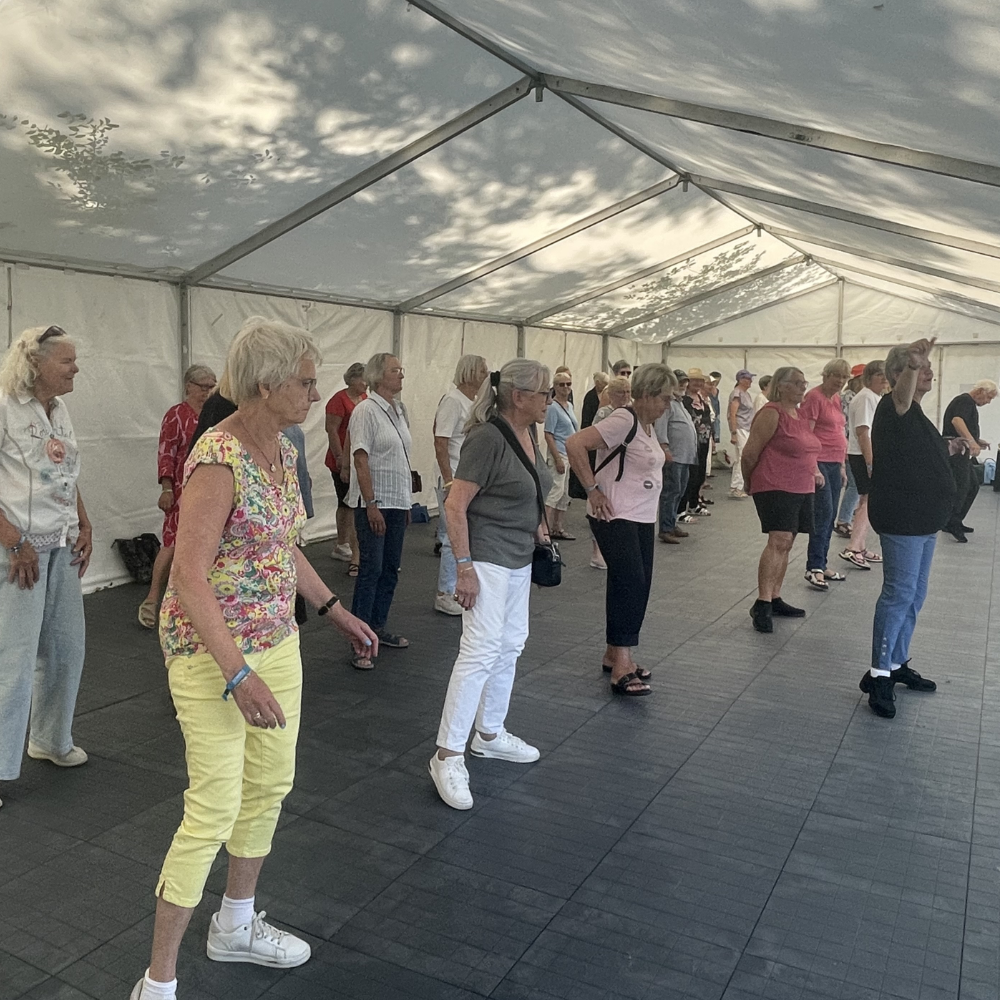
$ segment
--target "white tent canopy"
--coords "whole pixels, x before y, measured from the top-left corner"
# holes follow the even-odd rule
[[[1000,12],[987,1],[823,4],[810,0],[710,0],[698,5],[566,0],[362,0],[348,5],[295,0],[272,6],[242,0],[8,0],[0,5],[0,254],[11,337],[28,324],[59,322],[77,335],[84,365],[71,406],[85,449],[84,493],[94,508],[100,542],[157,526],[150,467],[159,418],[175,398],[179,373],[191,359],[219,365],[240,319],[260,311],[310,328],[325,351],[324,392],[332,393],[346,364],[384,348],[400,351],[408,368],[405,396],[417,430],[416,467],[432,470],[429,420],[460,353],[473,351],[497,364],[519,352],[575,369],[578,387],[611,356],[763,372],[791,359],[813,375],[835,353],[861,362],[920,332],[939,336],[940,391],[929,411],[978,377],[997,377],[1000,324]],[[318,538],[333,528],[322,459],[321,413],[307,427],[321,513],[309,530]],[[119,579],[122,567],[101,547],[92,575],[95,584]]]

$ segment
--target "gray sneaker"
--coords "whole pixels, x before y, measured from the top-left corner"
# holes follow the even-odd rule
[[[57,755],[44,750],[29,741],[27,751],[29,758],[40,760],[47,760],[61,767],[74,767],[79,766],[87,762],[88,756],[84,750],[75,745],[66,753],[62,755]]]

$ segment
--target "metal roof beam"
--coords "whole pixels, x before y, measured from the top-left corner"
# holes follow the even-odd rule
[[[1000,259],[1000,246],[994,245],[893,222],[835,207],[820,204],[772,191],[692,174],[691,181],[703,189],[723,192],[756,201],[895,234]]]
[[[608,335],[617,336],[622,331],[669,314],[722,293],[732,290],[790,267],[804,262],[808,259],[803,254],[733,280],[680,300],[666,307],[660,308],[628,322],[604,330]]]
[[[1000,282],[968,275],[964,275],[912,261],[908,261],[875,251],[863,250],[825,238],[801,234],[778,227],[764,226],[765,231],[792,241],[802,242],[823,247],[862,258],[952,281],[1000,293]],[[803,254],[809,252],[802,249]]]
[[[558,242],[619,214],[677,187],[682,182],[678,176],[674,176],[572,223],[527,245],[486,263],[425,292],[412,297],[400,303],[397,308],[405,312],[413,311],[422,305],[494,272]]]
[[[273,222],[258,232],[194,268],[182,277],[186,283],[197,284],[338,204],[345,201],[449,140],[477,125],[525,97],[531,91],[532,81],[526,76],[515,83],[465,112],[405,146],[280,219]]]
[[[524,320],[526,324],[535,325],[540,321],[563,312],[655,274],[748,235],[757,228],[751,224],[741,229],[689,250],[684,253],[609,283],[533,315]]]
[[[810,126],[682,101],[565,77],[545,75],[543,79],[546,87],[555,93],[627,107],[809,147],[850,155],[993,186],[1000,186],[1000,167],[902,146],[874,141],[829,131]]]

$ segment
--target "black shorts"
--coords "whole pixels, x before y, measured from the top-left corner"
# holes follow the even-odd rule
[[[338,502],[338,507],[349,509],[347,502],[347,496],[349,488],[349,482],[345,482],[341,479],[339,471],[331,471],[334,486]]]
[[[868,471],[867,464],[863,455],[854,455],[852,454],[847,456],[859,495],[863,496],[867,496],[870,491],[871,479]]]
[[[753,498],[761,525],[762,534],[774,531],[809,534],[814,531],[814,493],[804,494],[790,493],[783,491],[765,491],[753,494]]]

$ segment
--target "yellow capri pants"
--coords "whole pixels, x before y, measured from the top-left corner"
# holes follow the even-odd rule
[[[167,661],[169,687],[185,741],[189,786],[184,796],[184,816],[165,858],[156,889],[157,895],[178,906],[193,908],[199,904],[212,863],[224,843],[230,856],[246,858],[264,857],[269,853],[282,802],[293,786],[297,737],[299,729],[302,680],[299,635],[297,631],[269,650],[246,656],[246,661],[268,686],[285,713],[286,728],[264,729],[247,725],[232,696],[227,702],[220,697],[225,683],[218,666],[209,653],[170,657]]]

